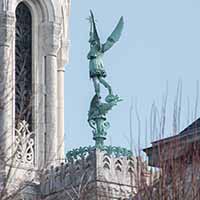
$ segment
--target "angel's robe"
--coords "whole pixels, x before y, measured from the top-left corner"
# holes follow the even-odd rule
[[[103,61],[102,56],[103,58],[102,48],[99,48],[97,51],[97,47],[91,45],[91,47],[90,52],[89,52],[87,57],[89,60],[89,72],[90,78],[98,77],[96,78],[104,77],[105,79],[106,75],[106,72],[104,68]]]

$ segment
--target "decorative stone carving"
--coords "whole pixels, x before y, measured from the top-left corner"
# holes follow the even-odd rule
[[[57,150],[57,138],[64,138],[64,131],[59,131],[59,135],[57,135],[57,121],[62,121],[62,114],[64,117],[64,108],[57,111],[58,104],[56,99],[65,96],[61,93],[57,96],[58,90],[64,89],[62,79],[64,69],[62,63],[67,62],[67,54],[64,52],[68,50],[68,12],[67,8],[69,3],[64,0],[29,0],[0,0],[0,90],[0,105],[2,109],[0,111],[0,133],[3,133],[3,142],[5,139],[5,145],[2,143],[2,148],[5,152],[7,157],[11,158],[15,152],[14,168],[15,174],[11,180],[22,179],[29,169],[34,180],[38,181],[36,172],[34,170],[40,169],[50,164],[47,161],[57,160],[56,156]],[[15,100],[17,90],[15,86],[16,70],[15,38],[16,28],[16,9],[22,2],[30,9],[32,19],[31,30],[33,37],[29,40],[32,44],[31,66],[31,70],[27,71],[32,78],[25,81],[31,85],[24,87],[26,90],[32,88],[32,94],[28,95],[31,99],[32,119],[23,116],[19,118],[15,111]],[[52,185],[53,179],[48,177],[46,181],[51,184],[44,187],[48,188],[51,186],[52,191],[56,191],[60,189],[59,180],[64,184],[65,178],[65,165],[63,169],[56,170],[52,175],[55,180],[55,185]],[[20,75],[23,65],[19,62],[17,71]],[[28,191],[25,199],[34,199],[28,195],[32,195],[32,191]],[[2,96],[7,96],[6,102],[2,104]],[[61,14],[61,7],[63,4],[66,7]],[[61,23],[62,17],[62,13],[65,17],[65,22]],[[57,85],[57,76],[59,80],[58,88]],[[22,19],[27,20],[24,14]],[[22,93],[26,91],[20,88]],[[36,186],[36,192],[40,193]],[[65,28],[66,32],[62,32]],[[22,53],[20,56],[24,58]],[[28,42],[24,41],[25,45]],[[14,123],[17,117],[16,124]],[[1,92],[2,88],[4,92]]]
[[[65,164],[62,163],[60,167],[51,167],[51,170],[44,174],[44,178],[42,182],[41,189],[43,195],[45,199],[50,200],[49,196],[52,198],[57,195],[64,196],[66,200],[71,199],[68,195],[70,194],[74,199],[78,199],[77,194],[82,195],[87,195],[82,199],[101,199],[101,197],[106,197],[110,199],[128,198],[132,191],[135,191],[135,182],[131,181],[130,174],[128,171],[131,161],[136,165],[137,158],[124,156],[116,157],[113,155],[109,155],[104,150],[104,152],[97,149],[92,149],[86,152],[86,149],[81,149],[82,154],[76,157],[76,159],[72,161],[71,159],[67,160]],[[84,188],[84,191],[80,189],[80,188]],[[135,177],[132,178],[135,180]],[[61,200],[64,198],[60,198]]]
[[[16,161],[22,163],[29,165],[33,165],[34,163],[34,133],[29,131],[29,124],[24,120],[25,121],[18,122],[18,124],[15,130],[15,134],[16,156]]]
[[[15,19],[14,15],[9,13],[9,14],[5,12],[1,12],[0,15],[0,46],[10,46],[12,42],[14,37],[15,28],[14,24],[15,26]]]
[[[58,51],[61,45],[61,40],[60,42],[61,36],[61,25],[57,23],[49,22],[50,23],[46,23],[42,24],[43,30],[43,47],[47,55],[52,55],[57,56]]]

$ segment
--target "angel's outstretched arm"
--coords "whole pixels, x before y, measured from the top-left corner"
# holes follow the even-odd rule
[[[95,41],[98,48],[99,49],[101,45],[100,40],[96,26],[96,24],[93,13],[90,9],[91,16],[90,19],[91,26],[90,31],[90,43]]]

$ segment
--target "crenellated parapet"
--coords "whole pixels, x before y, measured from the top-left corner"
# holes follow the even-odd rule
[[[83,200],[84,199],[98,199],[101,197],[109,196],[110,199],[119,198],[128,198],[132,193],[136,191],[136,185],[135,181],[137,177],[137,170],[138,162],[136,158],[132,156],[123,156],[109,155],[106,151],[102,151],[99,149],[93,149],[80,157],[77,157],[77,159],[69,160],[59,166],[55,167],[50,167],[41,177],[41,189],[43,198],[52,199],[59,193],[60,196],[65,196],[65,199],[78,198],[78,196],[84,196]],[[89,193],[86,191],[90,191]]]
[[[94,163],[95,162],[91,163],[93,159],[85,158],[87,159],[78,160],[74,163],[61,163],[61,165],[56,167],[52,166],[47,170],[45,172],[41,177],[41,189],[43,196],[48,196],[48,195],[63,191],[64,190],[68,190],[73,185],[74,187],[80,183],[81,181],[81,176],[79,176],[87,173],[85,172],[90,171],[87,169],[91,169],[91,167]]]

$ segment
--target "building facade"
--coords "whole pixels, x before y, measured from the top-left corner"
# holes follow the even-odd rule
[[[25,131],[24,136],[28,135],[26,147],[30,149],[26,151],[30,154],[29,155],[21,154],[23,152],[18,152],[21,160],[24,164],[30,164],[36,166],[40,166],[56,160],[60,160],[64,159],[64,73],[64,67],[68,60],[68,50],[69,46],[68,35],[69,1],[59,0],[0,0],[0,43],[1,90],[1,100],[2,104],[0,112],[1,133],[5,136],[5,149],[7,154],[10,147],[19,142],[20,134]]]
[[[192,199],[196,200],[200,199],[200,180],[199,176],[200,170],[199,166],[200,162],[200,147],[199,149],[200,141],[200,118],[196,120],[183,130],[179,134],[166,138],[153,142],[151,147],[144,149],[148,159],[149,166],[154,167],[160,170],[160,175],[158,179],[149,186],[144,189],[138,196],[134,198],[136,200],[143,198],[145,200],[148,199],[156,200],[165,198],[166,200],[175,199],[179,200],[186,199]]]
[[[69,37],[68,32],[70,0],[0,0],[0,121],[1,161],[1,179],[5,180],[6,175],[11,174],[12,179],[17,180],[26,176],[35,178],[35,172],[45,168],[49,165],[63,161],[64,157],[64,76],[65,66],[68,62]],[[32,172],[27,176],[27,170]],[[15,170],[10,173],[10,168]]]

